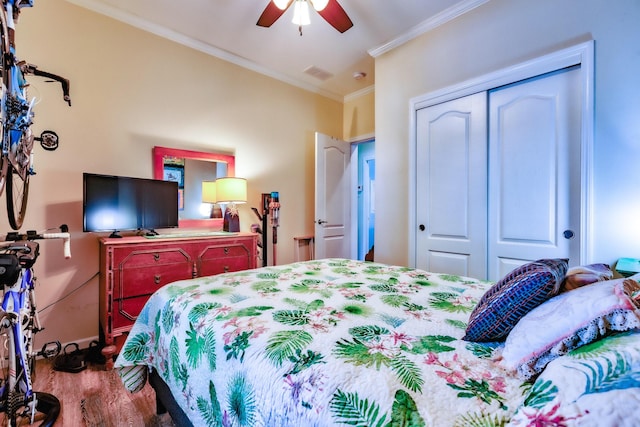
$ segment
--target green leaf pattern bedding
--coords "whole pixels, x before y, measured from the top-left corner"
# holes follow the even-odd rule
[[[219,275],[172,283],[157,291],[143,308],[115,364],[128,390],[137,391],[145,384],[147,368],[156,369],[194,425],[199,426],[506,426],[515,414],[512,426],[568,426],[581,417],[581,411],[565,412],[552,378],[527,385],[495,363],[500,351],[500,345],[475,344],[461,340],[470,312],[492,283],[382,264],[339,259],[326,259]],[[586,362],[570,369],[572,377],[596,376],[587,382],[587,387],[601,392],[638,386],[638,376],[622,377],[632,363],[614,359],[594,365]],[[612,384],[612,375],[625,386]]]
[[[636,331],[614,335],[571,351],[566,355],[549,363],[530,389],[523,404],[512,419],[512,426],[575,426],[612,427],[632,427],[640,425],[640,334]]]

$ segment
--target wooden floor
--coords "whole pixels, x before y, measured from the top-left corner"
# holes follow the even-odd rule
[[[34,385],[34,390],[54,394],[61,402],[61,412],[55,425],[60,426],[116,427],[125,426],[141,427],[172,426],[171,420],[167,415],[159,416],[155,415],[155,394],[152,388],[147,384],[141,392],[132,394],[125,390],[116,372],[112,371],[105,371],[103,365],[89,365],[85,370],[78,373],[69,373],[52,370],[51,362],[44,360],[38,360]],[[96,394],[101,405],[99,411],[104,415],[99,423],[87,423],[83,417],[81,402],[91,396],[95,402]]]

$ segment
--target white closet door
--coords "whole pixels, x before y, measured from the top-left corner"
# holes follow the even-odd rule
[[[489,279],[496,280],[524,262],[541,258],[569,258],[575,262],[579,261],[580,235],[580,166],[581,116],[580,112],[581,92],[578,67],[559,71],[494,90],[489,92],[489,226],[488,258],[489,262]]]
[[[418,110],[416,120],[417,141],[416,160],[416,218],[418,226],[416,238],[416,266],[429,271],[462,275],[482,278],[486,277],[487,177],[487,116],[486,93],[483,92]]]

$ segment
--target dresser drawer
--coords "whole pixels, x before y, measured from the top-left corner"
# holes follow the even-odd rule
[[[122,268],[116,288],[114,290],[114,298],[129,298],[141,295],[147,295],[147,297],[161,287],[167,284],[178,280],[191,279],[193,276],[193,267],[191,263],[184,262],[173,264],[161,264],[133,269],[129,268]]]
[[[228,272],[245,270],[252,267],[250,258],[251,254],[250,249],[241,243],[217,246],[209,246],[204,249],[198,258],[197,263],[197,272],[198,276],[209,276]]]
[[[246,256],[221,258],[203,259],[199,260],[198,271],[198,276],[209,276],[229,272],[245,270],[250,268],[249,260],[247,256]]]
[[[159,249],[128,250],[114,251],[114,269],[134,269],[147,266],[153,266],[161,264],[168,264],[187,263],[191,261],[191,257],[185,251],[180,248],[157,248]]]
[[[248,248],[244,245],[240,243],[236,243],[234,244],[209,246],[204,249],[200,254],[199,259],[204,260],[218,259],[230,257],[248,256],[250,252]]]

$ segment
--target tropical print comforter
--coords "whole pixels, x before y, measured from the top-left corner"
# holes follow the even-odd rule
[[[572,409],[564,416],[558,387],[547,377],[543,383],[526,384],[495,362],[501,350],[499,345],[476,344],[461,340],[469,314],[491,283],[402,267],[340,259],[304,262],[176,282],[157,291],[144,306],[115,364],[128,390],[137,391],[145,384],[148,369],[156,369],[195,426],[329,426],[346,425],[369,426],[495,426],[514,425],[569,426],[581,416]]]

